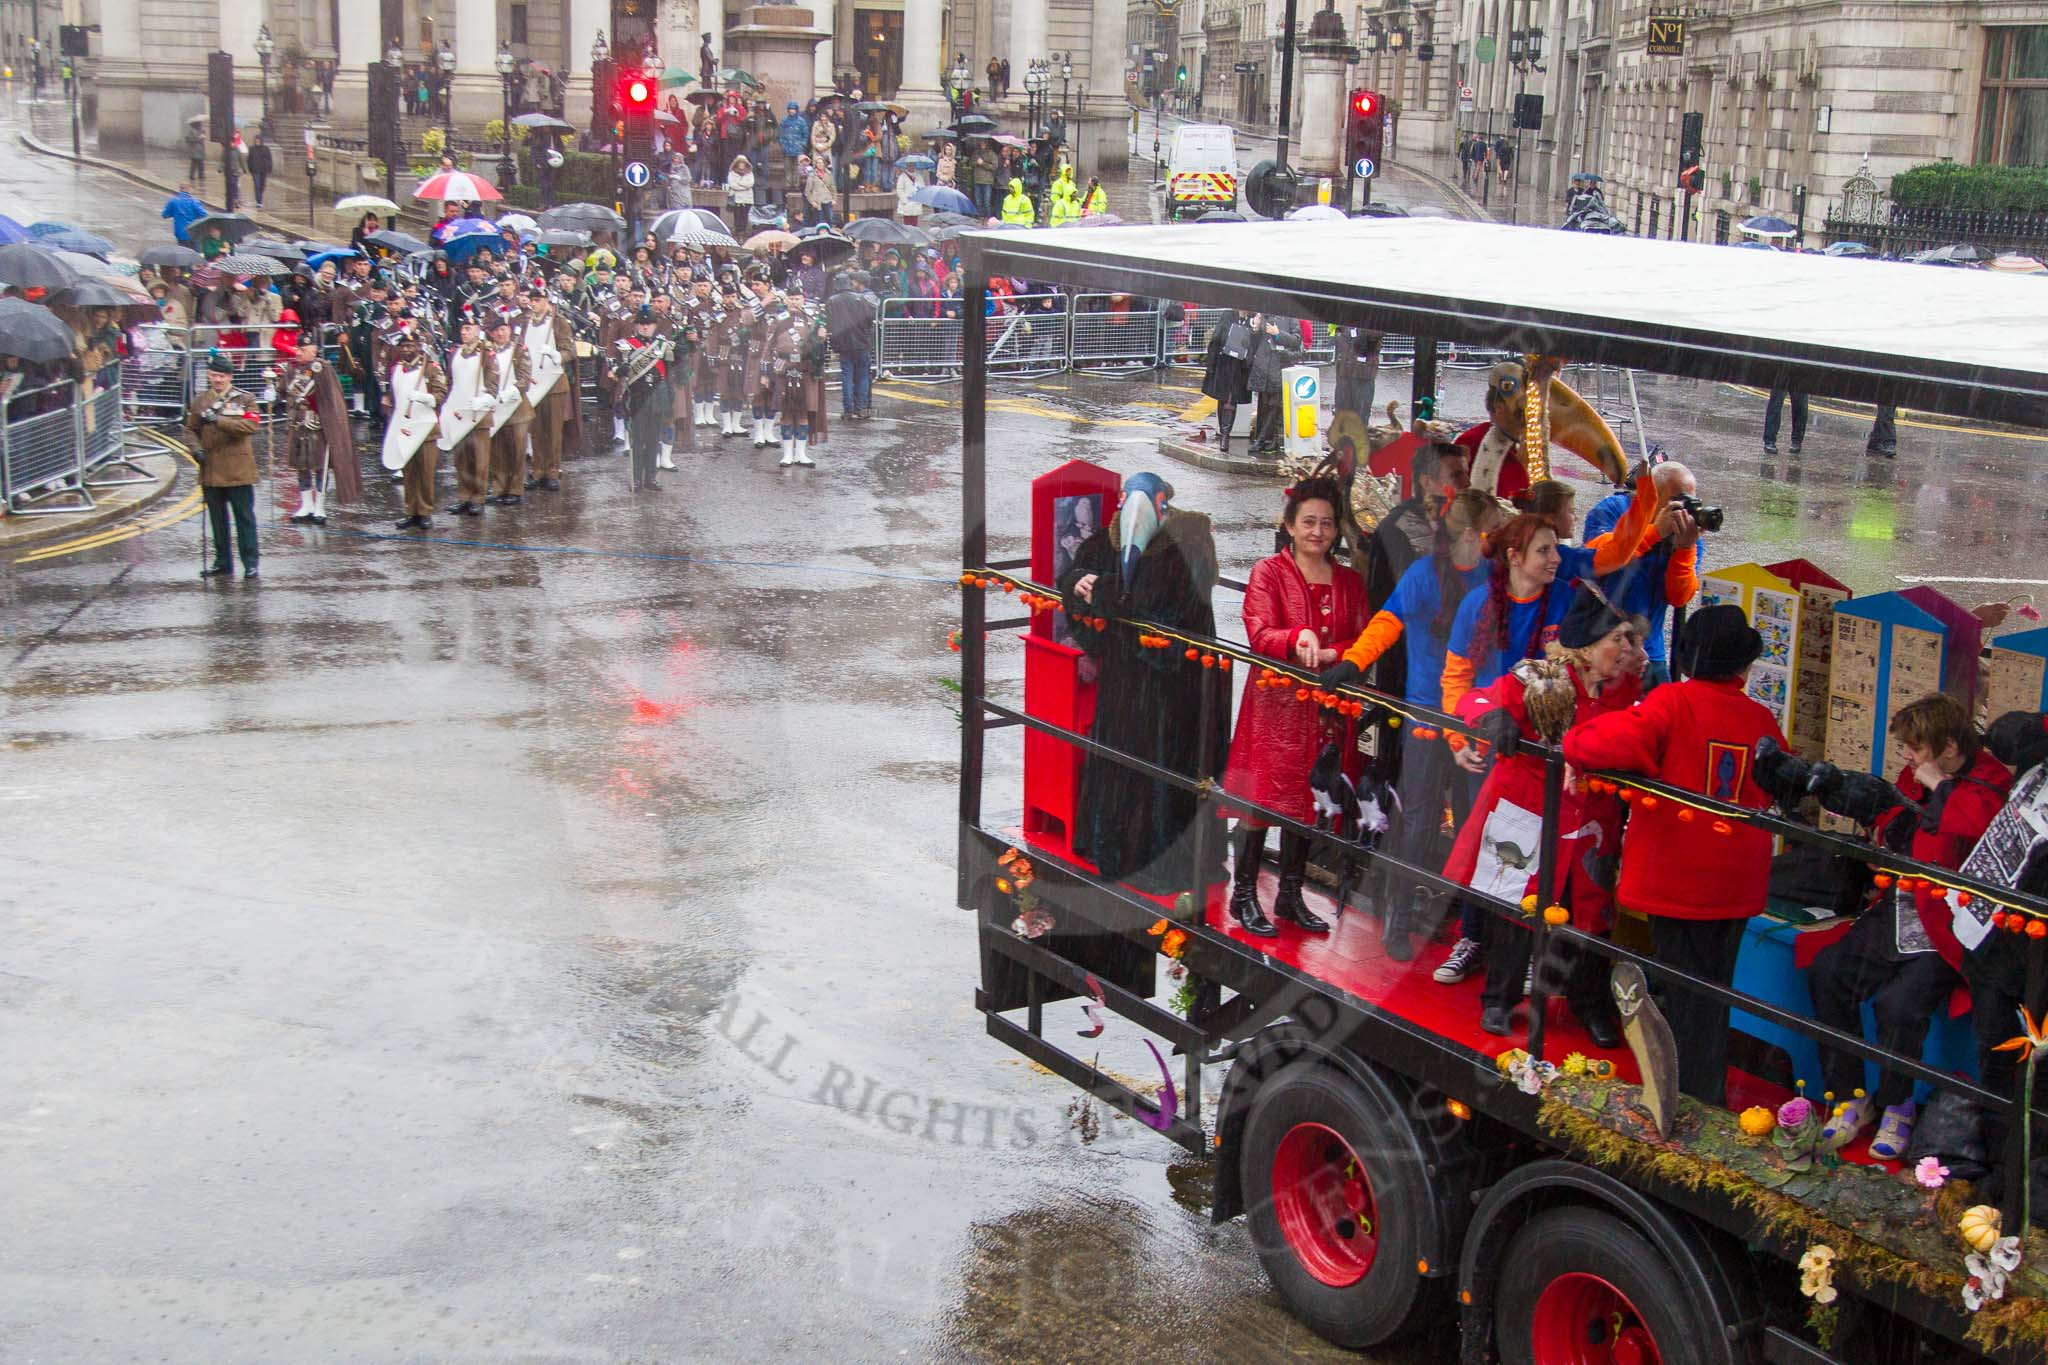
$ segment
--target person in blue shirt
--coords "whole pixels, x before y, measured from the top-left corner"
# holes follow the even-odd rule
[[[1482,490],[1465,490],[1450,500],[1437,527],[1434,553],[1407,566],[1385,604],[1341,660],[1319,678],[1326,687],[1354,683],[1384,654],[1399,642],[1406,648],[1405,699],[1416,706],[1440,710],[1443,665],[1448,635],[1459,603],[1488,580],[1483,537],[1509,519],[1509,509]],[[1404,861],[1421,866],[1441,866],[1442,850],[1437,847],[1446,795],[1459,822],[1469,809],[1476,784],[1458,779],[1449,751],[1433,737],[1417,734],[1426,727],[1411,725],[1401,730],[1402,758],[1397,788],[1401,813],[1394,826],[1388,852]],[[1404,962],[1412,956],[1410,932],[1427,926],[1432,902],[1428,889],[1418,886],[1412,891],[1413,905],[1404,910],[1396,900],[1387,903],[1382,918],[1382,944],[1391,959]]]
[[[778,126],[777,144],[783,155],[783,171],[782,190],[785,196],[801,190],[796,166],[810,149],[810,124],[794,100],[786,103],[786,112]]]
[[[1621,612],[1644,617],[1650,623],[1644,646],[1650,661],[1643,677],[1643,693],[1670,679],[1666,638],[1666,607],[1682,607],[1695,595],[1702,556],[1698,529],[1689,513],[1673,503],[1678,496],[1697,496],[1697,480],[1688,468],[1675,461],[1664,461],[1652,470],[1659,508],[1653,524],[1658,532],[1657,544],[1634,562],[1599,579],[1600,588]],[[1584,537],[1587,542],[1609,532],[1628,506],[1628,497],[1618,492],[1597,502],[1585,518]]]
[[[181,243],[189,244],[187,229],[191,223],[207,215],[208,209],[194,196],[190,182],[180,183],[178,192],[166,201],[159,216],[172,221],[176,240]]]

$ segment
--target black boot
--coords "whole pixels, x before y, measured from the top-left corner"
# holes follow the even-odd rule
[[[1266,839],[1265,828],[1241,827],[1236,843],[1232,890],[1229,906],[1230,911],[1247,933],[1261,937],[1274,937],[1278,933],[1260,905],[1257,895],[1258,876]]]
[[[1308,847],[1308,839],[1289,831],[1282,834],[1280,849],[1280,876],[1273,917],[1278,920],[1291,920],[1308,933],[1329,933],[1330,925],[1308,909],[1302,896]]]
[[[1413,958],[1412,934],[1421,926],[1429,922],[1429,895],[1425,888],[1418,886],[1413,889],[1410,906],[1402,907],[1397,899],[1391,902],[1382,922],[1381,945],[1389,960],[1405,962]]]

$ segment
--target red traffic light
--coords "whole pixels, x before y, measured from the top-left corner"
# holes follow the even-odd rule
[[[1373,91],[1354,91],[1351,96],[1351,109],[1355,116],[1365,118],[1374,117],[1378,112],[1380,107],[1379,96]]]
[[[653,88],[650,82],[643,78],[632,78],[625,83],[623,92],[628,108],[635,109],[651,106],[653,99]]]

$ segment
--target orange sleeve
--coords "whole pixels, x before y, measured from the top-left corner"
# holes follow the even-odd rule
[[[1399,618],[1390,612],[1382,610],[1372,618],[1365,630],[1345,653],[1342,658],[1362,670],[1368,668],[1402,637],[1404,627]]]
[[[1609,533],[1589,541],[1587,547],[1595,551],[1594,573],[1596,577],[1614,572],[1627,564],[1646,548],[1645,542],[1656,543],[1650,528],[1657,508],[1657,501],[1654,482],[1646,472],[1638,480],[1630,506]]]
[[[1674,607],[1683,607],[1692,600],[1698,590],[1699,580],[1696,568],[1697,558],[1697,545],[1673,551],[1668,563],[1665,578],[1666,603]]]
[[[1442,679],[1442,710],[1455,715],[1459,702],[1473,689],[1477,669],[1473,662],[1453,652],[1447,652]],[[1454,733],[1446,735],[1453,748],[1461,747],[1463,736]]]

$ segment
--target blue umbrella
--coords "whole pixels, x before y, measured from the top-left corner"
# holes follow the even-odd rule
[[[905,166],[916,170],[928,172],[934,171],[936,167],[936,160],[927,154],[917,153],[898,157],[896,164],[900,166]]]
[[[92,233],[76,230],[43,234],[39,238],[39,244],[52,249],[66,250],[97,257],[106,257],[114,251],[114,244],[109,240]]]
[[[1853,257],[1866,257],[1874,254],[1866,244],[1852,241],[1845,241],[1832,244],[1823,249],[1823,254],[1830,256]]]
[[[35,239],[29,231],[13,219],[0,214],[0,245],[17,243]]]
[[[29,226],[26,230],[33,236],[38,238],[52,234],[78,231],[73,225],[49,221],[40,221]]]
[[[444,240],[477,233],[486,233],[497,234],[500,230],[497,224],[479,217],[466,217],[453,220],[441,230]]]
[[[911,197],[912,201],[937,210],[971,215],[976,211],[972,200],[956,189],[946,186],[932,185],[920,187]]]
[[[1794,236],[1798,230],[1794,224],[1776,216],[1760,215],[1743,221],[1740,225],[1740,231],[1753,236],[1771,238],[1781,238]]]
[[[495,231],[487,232],[473,232],[445,239],[440,248],[448,257],[451,262],[459,264],[465,261],[480,249],[489,248],[495,251],[503,251],[507,245],[504,239]]]
[[[316,271],[324,264],[331,261],[340,261],[360,256],[360,252],[352,248],[340,248],[318,252],[306,258],[306,266]]]
[[[1734,245],[1739,249],[1746,249],[1772,251],[1777,250],[1766,242],[1758,241],[1745,241]]]

